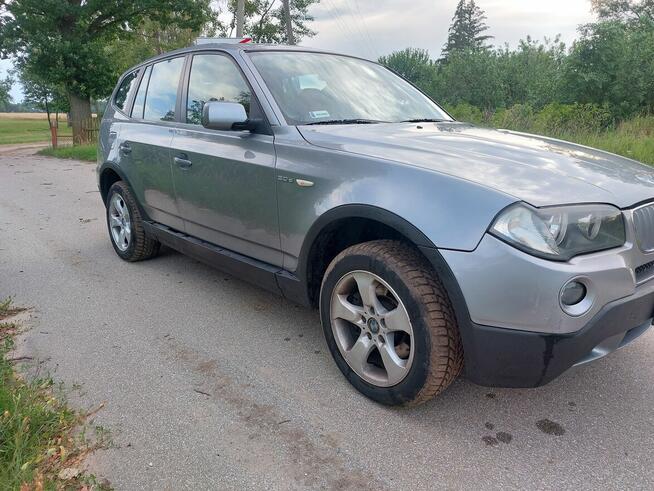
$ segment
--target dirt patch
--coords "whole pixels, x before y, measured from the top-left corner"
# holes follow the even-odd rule
[[[253,465],[259,466],[268,463],[278,468],[282,466],[285,470],[301,487],[310,489],[314,488],[348,490],[381,490],[387,488],[381,483],[376,481],[368,474],[349,467],[341,456],[334,436],[324,435],[317,430],[315,436],[308,433],[301,427],[293,422],[293,415],[284,413],[274,406],[263,404],[254,395],[249,393],[250,384],[238,383],[221,371],[220,361],[206,358],[203,354],[183,345],[172,336],[164,335],[166,352],[175,361],[190,367],[201,379],[200,386],[189,389],[209,399],[214,398],[232,407],[238,415],[239,430],[248,446],[248,452],[253,460]],[[270,454],[271,443],[274,448],[284,449],[286,456],[283,462],[281,453]],[[239,436],[232,431],[231,437],[235,439]]]

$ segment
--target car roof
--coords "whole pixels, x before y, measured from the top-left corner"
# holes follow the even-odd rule
[[[234,53],[239,52],[273,51],[304,52],[310,52],[349,56],[339,53],[313,48],[275,44],[251,43],[231,43],[218,42],[214,43],[205,43],[177,49],[150,58],[130,68],[127,72],[131,71],[141,66],[149,64],[176,55],[186,54],[190,52],[214,50]]]

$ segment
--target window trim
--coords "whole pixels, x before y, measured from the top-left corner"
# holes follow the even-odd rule
[[[180,112],[180,125],[183,125],[184,129],[193,129],[213,132],[222,134],[233,133],[233,132],[209,129],[197,124],[187,122],[187,110],[190,79],[193,57],[200,55],[206,55],[223,56],[233,63],[244,80],[250,91],[251,97],[251,106],[256,105],[263,121],[262,127],[256,134],[273,135],[268,116],[259,100],[251,82],[236,58],[229,53],[225,51],[213,49],[206,50],[195,50],[187,53],[187,59],[183,78],[184,82],[182,89],[181,98],[178,97],[178,102],[183,102]]]

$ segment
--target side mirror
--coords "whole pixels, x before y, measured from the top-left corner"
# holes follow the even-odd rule
[[[220,101],[209,101],[204,104],[202,115],[202,124],[205,128],[226,131],[236,131],[251,130],[256,128],[256,122],[249,120],[247,114],[243,105],[239,103]]]

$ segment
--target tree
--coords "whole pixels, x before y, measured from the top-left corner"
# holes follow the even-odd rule
[[[282,3],[277,0],[245,0],[245,21],[244,32],[256,42],[261,43],[288,43],[285,22],[285,16]],[[290,6],[293,36],[296,43],[303,38],[313,37],[316,33],[309,28],[308,24],[315,19],[308,12],[309,7],[320,0],[290,0]],[[228,0],[227,5],[227,11],[231,16],[231,20],[220,31],[223,36],[231,37],[234,33],[236,25],[236,16],[237,0]]]
[[[623,20],[643,20],[648,19],[654,22],[654,0],[591,0],[593,10],[597,13],[600,19]]]
[[[37,81],[35,77],[30,77],[29,74],[21,74],[21,82],[24,96],[23,103],[42,110],[46,111],[49,126],[52,126],[51,114],[55,112],[55,121],[58,121],[58,116],[60,112],[69,112],[69,104],[66,95],[62,89],[57,87],[49,86],[43,81]]]
[[[449,30],[448,39],[443,49],[442,58],[447,59],[452,52],[469,50],[474,51],[486,48],[486,42],[494,37],[482,34],[490,28],[485,24],[486,16],[483,10],[476,5],[474,0],[460,0],[458,4]]]
[[[498,52],[498,62],[505,94],[504,106],[509,107],[515,104],[528,104],[538,109],[549,103],[560,100],[563,74],[563,68],[566,58],[566,46],[557,37],[552,41],[546,38],[544,42],[537,41],[528,36],[525,40],[521,40],[516,50],[510,50],[506,47]]]
[[[403,50],[394,52],[389,55],[380,57],[379,63],[391,69],[424,90],[428,89],[431,83],[435,71],[435,67],[433,62],[430,58],[428,51],[414,48],[407,48]]]
[[[110,55],[109,44],[117,39],[132,36],[146,19],[168,26],[175,26],[186,29],[200,29],[208,19],[205,1],[194,0],[0,0],[0,56],[5,57],[12,55],[20,72],[33,74],[39,80],[47,81],[48,87],[62,87],[69,101],[73,130],[74,141],[79,144],[83,139],[82,122],[91,116],[90,97],[105,98],[112,90],[116,77],[116,64]]]
[[[626,23],[614,20],[585,25],[580,30],[581,38],[574,43],[565,65],[566,102],[594,103],[599,104],[608,103],[614,115],[622,118],[640,110],[654,110],[654,22],[645,19]]]
[[[7,76],[4,80],[0,80],[0,108],[4,109],[7,105],[11,103],[12,99],[10,93],[13,84],[13,80],[11,76]]]
[[[214,36],[218,30],[225,28],[219,18],[220,11],[213,9],[211,0],[196,0],[200,7],[204,10],[207,20],[202,26],[197,26],[193,28],[164,24],[147,17],[127,35],[122,35],[110,44],[108,51],[115,62],[117,75],[123,72],[130,67],[150,57],[169,51],[191,45],[201,35]]]

